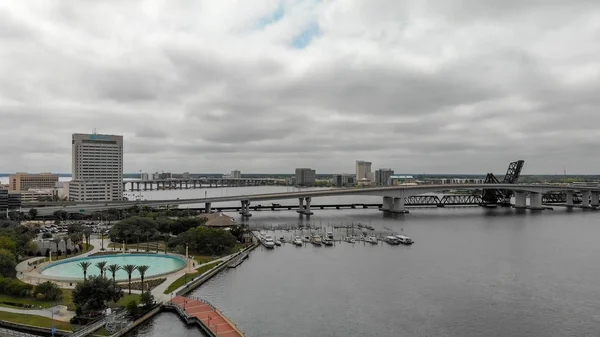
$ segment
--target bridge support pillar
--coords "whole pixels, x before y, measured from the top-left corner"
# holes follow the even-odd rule
[[[573,197],[574,193],[574,191],[570,190],[572,191],[566,191],[566,206],[569,207],[573,207],[574,205]]]
[[[251,217],[252,215],[249,210],[250,201],[248,200],[243,200],[241,201],[242,205],[240,213],[243,217]]]
[[[597,208],[599,205],[600,207],[600,192],[591,192],[591,207],[593,208]]]
[[[211,204],[212,203],[208,202],[206,203],[205,204],[205,213],[210,214],[211,212]]]
[[[385,211],[383,212],[389,211],[393,208],[394,200],[394,199],[395,198],[391,197],[384,196],[383,199],[382,206],[380,209],[380,211]]]
[[[306,204],[304,212],[305,215],[310,215],[315,214],[310,211],[311,203],[311,197],[307,197],[305,198]]]
[[[582,207],[587,208],[591,207],[590,206],[590,198],[591,192],[588,190],[584,190],[586,191],[582,191]]]
[[[405,202],[403,197],[399,197],[401,198],[394,198],[393,203],[393,207],[390,211],[390,212],[395,213],[408,213],[408,209],[407,211],[405,207]]]
[[[298,213],[303,213],[304,211],[304,198],[298,198],[299,200],[299,206],[297,212]]]
[[[530,209],[533,210],[541,210],[545,209],[542,207],[542,195],[541,193],[533,192],[531,193],[530,194]]]
[[[526,192],[520,191],[516,191],[515,194],[515,203],[514,208],[520,209],[524,209],[527,207],[526,198]]]

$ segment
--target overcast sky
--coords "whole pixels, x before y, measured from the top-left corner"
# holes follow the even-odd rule
[[[297,167],[312,167],[319,173],[353,172],[355,160],[372,160],[374,169],[387,166],[404,173],[471,173],[504,172],[510,160],[525,159],[524,173],[570,173],[599,173],[600,127],[600,0],[441,0],[437,1],[363,0],[292,1],[263,0],[67,1],[0,1],[0,172],[47,171],[70,173],[72,132],[122,134],[125,142],[125,171],[222,172],[238,169],[248,173],[291,172]]]

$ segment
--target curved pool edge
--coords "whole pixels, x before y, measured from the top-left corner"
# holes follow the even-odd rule
[[[75,257],[55,262],[47,262],[39,269],[34,272],[34,275],[25,275],[21,280],[30,284],[37,284],[41,281],[46,281],[69,283],[68,287],[73,287],[72,283],[78,283],[83,281],[83,277],[66,277],[48,275],[42,274],[43,271],[52,267],[60,266],[61,264],[72,263],[80,261],[103,259],[114,257],[134,256],[135,257],[156,257],[167,258],[181,261],[182,265],[177,268],[170,271],[152,275],[146,275],[143,280],[150,280],[170,275],[181,271],[186,268],[187,264],[184,256],[177,254],[147,254],[141,253],[139,254],[123,253],[94,256]],[[123,278],[116,278],[117,282],[129,281],[127,277]],[[140,281],[142,277],[132,277],[130,281]],[[35,279],[38,282],[34,282],[31,278]],[[26,280],[27,277],[30,280]]]

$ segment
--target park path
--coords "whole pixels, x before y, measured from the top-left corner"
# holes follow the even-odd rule
[[[176,292],[185,287],[185,284],[181,287],[173,291],[172,294],[164,294],[164,291],[175,281],[181,277],[186,273],[190,273],[195,272],[186,268],[179,271],[173,274],[169,275],[165,281],[153,289],[151,292],[157,302],[167,302],[171,300],[171,298]],[[216,259],[206,263],[197,265],[189,269],[194,269],[194,270],[209,264],[222,261],[232,256],[230,255],[224,257]]]

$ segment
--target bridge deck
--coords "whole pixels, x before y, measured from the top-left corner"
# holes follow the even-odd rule
[[[174,304],[180,307],[189,315],[195,317],[207,326],[213,332],[220,337],[243,337],[243,334],[226,318],[217,310],[208,304],[198,300],[180,296],[176,296],[170,301]]]

